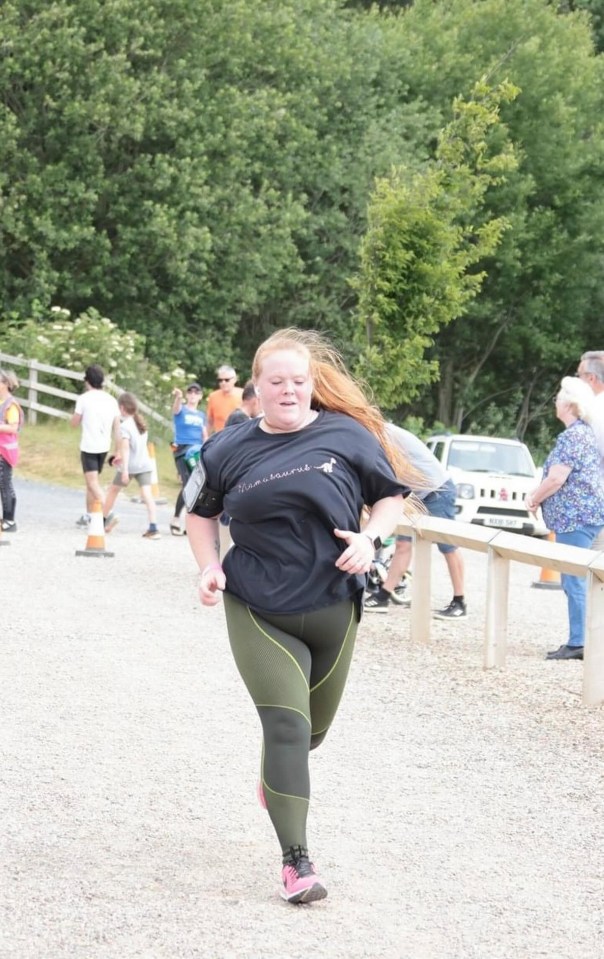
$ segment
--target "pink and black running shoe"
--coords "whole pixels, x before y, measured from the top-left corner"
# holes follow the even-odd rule
[[[314,866],[309,860],[307,853],[299,847],[292,847],[289,859],[283,864],[282,877],[283,886],[280,894],[284,900],[293,904],[309,903],[323,899],[327,896],[327,889],[316,873]]]

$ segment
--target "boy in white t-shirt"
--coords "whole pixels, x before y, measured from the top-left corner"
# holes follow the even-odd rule
[[[104,507],[104,495],[99,479],[105,460],[113,442],[117,450],[119,439],[119,426],[120,420],[118,404],[114,397],[103,390],[104,371],[98,364],[92,364],[85,370],[84,379],[86,390],[77,399],[74,413],[70,421],[73,427],[81,426],[80,456],[86,484],[86,508],[89,515],[96,500]],[[85,525],[81,519],[78,525]]]

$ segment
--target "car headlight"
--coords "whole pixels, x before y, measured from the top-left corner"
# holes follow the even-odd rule
[[[456,484],[456,494],[458,498],[465,499],[473,499],[475,496],[475,487],[471,484],[466,483]]]

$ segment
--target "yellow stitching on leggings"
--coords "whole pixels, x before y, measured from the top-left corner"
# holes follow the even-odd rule
[[[277,703],[255,703],[256,708],[273,708],[282,709],[287,711],[291,711],[297,713],[303,717],[311,728],[311,724],[310,717],[300,710],[295,707],[292,707]]]
[[[278,796],[290,799],[294,799],[302,801],[308,804],[311,799],[293,794],[288,794],[277,791],[270,788],[263,780],[262,782],[262,786],[266,791],[271,793],[274,796]]]
[[[303,679],[307,689],[309,689],[309,684],[299,664],[293,655],[283,646],[260,626],[248,606],[246,607],[251,619],[259,632],[281,649],[283,653],[289,656],[299,671]]]
[[[343,642],[337,657],[328,673],[314,686],[310,690],[310,692],[314,692],[322,684],[329,678],[336,668],[344,650],[355,613],[355,608],[353,604],[351,611],[351,615],[350,619]]]

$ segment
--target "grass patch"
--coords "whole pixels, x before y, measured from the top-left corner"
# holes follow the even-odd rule
[[[68,422],[55,418],[40,418],[36,425],[26,424],[19,436],[21,457],[15,473],[26,479],[45,482],[56,485],[83,489],[84,483],[80,460],[79,445],[81,432],[79,428],[72,428]],[[171,500],[176,498],[180,485],[169,444],[165,439],[154,440],[160,494]],[[107,485],[113,476],[113,470],[106,465],[101,476]],[[134,481],[130,488],[137,486]]]

